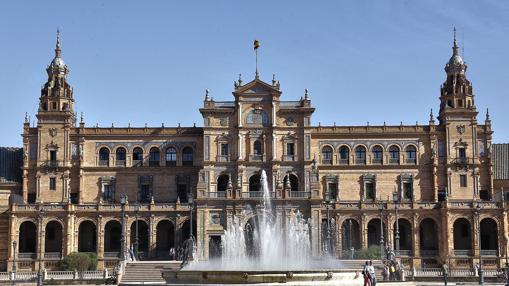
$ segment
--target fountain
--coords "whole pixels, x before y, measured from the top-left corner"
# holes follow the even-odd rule
[[[320,281],[324,283],[329,282],[335,285],[341,284],[348,285],[362,284],[362,280],[357,270],[339,269],[339,262],[329,256],[313,259],[311,252],[310,233],[311,223],[304,218],[303,214],[297,211],[288,216],[279,215],[273,210],[270,190],[265,171],[261,171],[261,184],[263,191],[263,204],[257,207],[247,207],[244,214],[252,214],[247,222],[236,216],[228,223],[221,240],[222,256],[218,259],[213,259],[206,261],[195,261],[187,265],[179,271],[171,270],[163,270],[163,276],[167,282],[174,284],[183,284],[196,283],[201,284],[228,283],[233,284],[298,282]]]

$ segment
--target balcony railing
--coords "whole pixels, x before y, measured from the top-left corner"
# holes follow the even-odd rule
[[[211,198],[226,198],[226,192],[222,191],[220,192],[208,192],[208,197]]]
[[[36,253],[18,253],[17,257],[19,258],[17,259],[23,260],[36,259],[37,256]]]
[[[322,165],[332,165],[332,159],[322,159]]]
[[[361,159],[362,158],[358,158],[355,160],[355,164],[358,165],[364,165],[366,164],[366,160],[365,158]]]
[[[250,158],[251,161],[265,161],[265,155],[261,154],[254,154],[256,155],[251,155]]]
[[[309,198],[311,193],[310,192],[300,191],[290,191],[289,193],[291,198]]]
[[[454,255],[457,256],[472,256],[472,250],[458,250],[454,249]]]
[[[496,256],[498,255],[498,251],[496,250],[481,250],[481,255],[484,256]]]
[[[349,160],[347,159],[339,159],[338,162],[340,165],[347,165],[349,164]]]
[[[399,255],[404,257],[408,257],[412,256],[412,250],[400,250],[399,253]]]
[[[399,158],[390,158],[389,160],[389,164],[391,164],[396,165],[400,163],[400,162]]]
[[[372,164],[375,165],[381,165],[382,163],[382,158],[373,158],[372,160]]]
[[[295,161],[295,156],[293,155],[284,155],[283,157],[284,161]]]
[[[242,194],[242,198],[263,198],[264,194],[264,192],[262,191],[253,191],[249,192],[243,192]],[[273,198],[275,197],[275,193],[274,192],[270,192],[269,194],[271,198]]]
[[[126,161],[124,160],[116,160],[115,165],[118,167],[125,167],[126,165]]]
[[[119,258],[120,256],[120,252],[104,252],[104,257],[107,258]]]
[[[60,260],[62,257],[61,253],[59,252],[45,252],[44,254],[44,258],[47,259],[56,260]]]
[[[421,257],[434,257],[438,256],[438,250],[420,250],[420,253]]]
[[[460,157],[452,160],[452,163],[458,165],[465,165],[474,164],[474,159],[472,158]]]
[[[132,162],[132,166],[136,167],[140,167],[143,166],[143,161],[141,160],[133,160]]]
[[[156,160],[150,160],[149,162],[149,166],[152,167],[159,167],[160,165],[160,161]]]
[[[46,167],[55,168],[63,166],[62,162],[57,160],[47,160],[45,163],[45,165]]]
[[[218,163],[219,162],[229,162],[230,160],[230,159],[229,155],[218,155],[216,159]]]
[[[109,160],[99,160],[99,166],[107,166],[105,167],[109,166]]]
[[[406,164],[416,164],[416,158],[406,158]]]

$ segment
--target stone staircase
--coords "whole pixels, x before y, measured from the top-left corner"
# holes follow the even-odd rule
[[[358,270],[359,272],[363,270],[366,260],[340,260],[340,267],[344,269],[347,269]],[[381,271],[383,270],[383,265],[381,260],[372,260],[375,270],[376,276],[379,281],[381,281],[382,277]]]
[[[121,279],[119,285],[136,285],[145,284],[149,285],[160,284],[165,284],[165,281],[162,277],[161,270],[162,272],[163,267],[168,267],[178,269],[180,268],[180,261],[138,261],[136,262],[131,262],[127,264],[124,274]]]

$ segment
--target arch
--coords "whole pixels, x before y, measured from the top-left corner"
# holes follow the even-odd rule
[[[333,163],[333,149],[331,146],[327,145],[325,146],[323,146],[321,152],[322,158],[321,163],[325,165],[332,165]]]
[[[144,166],[143,165],[143,149],[140,147],[136,147],[133,149],[132,156],[132,165],[136,167]]]
[[[136,235],[138,239],[138,246],[137,248],[138,252],[144,252],[148,251],[149,241],[149,231],[148,224],[143,220],[138,219],[136,222],[136,220],[131,223],[130,232],[130,242],[133,247],[136,242]],[[138,227],[136,230],[136,223],[138,223]]]
[[[351,254],[349,252],[351,248],[358,249],[361,247],[360,242],[361,240],[359,223],[355,219],[349,218],[342,223],[342,249],[344,253],[343,256],[347,257]]]
[[[491,218],[483,218],[480,223],[480,231],[481,249],[484,251],[498,251],[498,227],[496,221]]]
[[[387,234],[386,227],[384,222],[382,227],[381,229],[380,223],[380,219],[378,218],[374,218],[369,221],[367,225],[368,242],[368,246],[375,245],[380,245],[381,239],[383,234],[384,238],[384,241]],[[383,230],[383,233],[382,232],[381,230]]]
[[[299,190],[299,182],[298,177],[294,174],[288,174],[287,179],[288,180],[289,178],[290,188],[292,192],[298,192]]]
[[[413,145],[408,145],[405,149],[406,164],[416,164],[417,160],[417,148]]]
[[[182,224],[181,229],[181,242],[182,242],[189,238],[190,232],[190,220],[188,219]],[[196,221],[193,215],[193,235],[196,239],[197,227]]]
[[[347,145],[343,145],[339,147],[339,163],[342,164],[349,164],[350,150],[350,149]]]
[[[395,145],[391,145],[388,150],[389,152],[389,163],[392,164],[399,164],[400,162],[400,150],[399,146]]]
[[[439,232],[437,224],[434,219],[428,218],[424,218],[426,219],[421,220],[419,227],[419,247],[421,256],[426,256],[427,252],[434,253],[438,254],[438,242]]]
[[[194,149],[188,146],[182,149],[182,165],[185,166],[193,166],[194,154]]]
[[[399,244],[400,250],[407,251],[411,250],[412,248],[412,229],[411,224],[408,220],[403,218],[399,218],[398,220],[399,236]],[[394,243],[396,243],[395,234],[394,232]],[[394,229],[396,229],[396,221],[394,224]],[[394,249],[396,249],[396,244],[394,244]]]
[[[454,250],[467,250],[470,252],[472,249],[472,238],[470,221],[465,218],[460,218],[455,220],[453,226],[454,248]]]
[[[372,164],[383,164],[383,150],[382,146],[378,145],[374,145],[371,149],[372,154],[373,158],[372,159]]]
[[[160,221],[157,225],[156,230],[156,250],[159,257],[169,257],[169,252],[172,248],[175,248],[175,229],[174,224],[170,221],[165,219]],[[170,257],[170,258],[174,259],[174,257]]]
[[[355,148],[355,163],[359,165],[362,165],[366,164],[366,147],[362,145],[360,145]]]
[[[149,151],[149,166],[152,167],[156,167],[160,166],[160,151],[158,147],[152,147]]]
[[[176,148],[171,146],[166,149],[165,156],[166,166],[176,166],[177,160],[177,152]]]
[[[261,192],[262,190],[261,180],[261,176],[258,174],[253,174],[249,179],[249,192]]]
[[[24,221],[19,227],[19,242],[18,253],[37,253],[37,228],[35,223],[31,221]]]
[[[253,109],[247,115],[245,120],[246,124],[253,124],[267,126],[269,123],[269,118],[268,113],[261,109]]]
[[[102,166],[109,166],[109,158],[110,152],[109,148],[105,147],[101,147],[99,151],[99,165]]]
[[[93,222],[89,220],[85,220],[80,223],[78,229],[78,252],[97,252],[96,239],[97,239],[96,226]]]
[[[61,223],[57,221],[53,220],[46,224],[45,231],[45,253],[61,253],[62,251],[62,238],[63,228]]]
[[[263,155],[263,145],[261,141],[262,140],[255,140],[253,144],[253,153],[256,157],[257,156]]]
[[[225,174],[221,174],[217,179],[217,192],[226,192],[226,191],[228,187],[229,179],[230,181],[229,175]]]
[[[121,245],[119,242],[121,241],[122,233],[122,226],[120,222],[116,220],[111,220],[106,223],[104,230],[104,252],[119,252],[121,249]]]
[[[118,147],[115,152],[115,158],[116,166],[125,166],[126,158],[126,149],[123,147]]]

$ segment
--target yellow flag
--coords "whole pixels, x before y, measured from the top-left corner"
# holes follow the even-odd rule
[[[259,41],[255,39],[253,44],[254,48],[254,50],[257,50],[260,46],[260,42]]]

